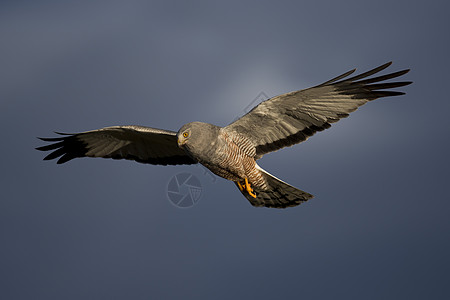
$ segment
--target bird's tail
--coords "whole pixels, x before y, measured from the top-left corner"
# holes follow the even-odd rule
[[[298,189],[280,180],[261,168],[258,165],[256,166],[263,176],[266,182],[267,189],[261,189],[252,186],[256,195],[256,199],[244,190],[242,193],[249,201],[253,206],[277,208],[283,208],[296,206],[314,197],[313,195]]]

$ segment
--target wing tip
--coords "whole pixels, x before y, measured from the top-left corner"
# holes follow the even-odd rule
[[[368,77],[372,75],[380,72],[387,68],[393,64],[393,61],[389,61],[375,68],[352,77],[348,78],[347,77],[352,74],[358,69],[356,68],[355,68],[349,71],[318,85],[319,86],[331,85],[336,83],[347,82],[355,82],[360,79]],[[395,75],[395,77],[397,77],[405,74],[409,72],[410,70],[411,69],[406,69],[390,74],[391,75]]]

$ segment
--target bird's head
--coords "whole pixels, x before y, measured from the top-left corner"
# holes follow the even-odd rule
[[[217,138],[219,127],[211,124],[199,122],[194,122],[185,124],[181,127],[177,134],[177,138],[178,146],[187,150],[195,151],[195,149],[200,150],[204,148],[210,147],[211,142]]]
[[[192,136],[193,130],[192,122],[187,124],[183,125],[179,130],[177,134],[177,138],[178,146],[180,147],[184,147],[186,143],[190,142]],[[195,129],[194,131],[194,136],[195,134]]]

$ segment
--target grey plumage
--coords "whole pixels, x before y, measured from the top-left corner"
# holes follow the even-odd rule
[[[61,134],[66,136],[55,138],[40,138],[44,141],[56,143],[36,148],[43,151],[55,150],[43,159],[53,159],[59,157],[58,163],[63,163],[77,157],[100,157],[118,159],[129,159],[144,163],[168,165],[201,163],[217,175],[234,182],[252,205],[280,208],[295,206],[313,197],[311,194],[299,190],[271,175],[256,164],[257,160],[267,153],[302,142],[317,132],[330,127],[332,123],[336,122],[369,101],[382,97],[402,95],[402,92],[384,90],[408,85],[412,82],[380,82],[402,76],[410,70],[405,70],[377,77],[367,78],[387,68],[392,63],[387,63],[377,68],[353,77],[347,78],[354,70],[345,73],[326,82],[314,87],[277,96],[261,103],[241,118],[225,127],[219,127],[211,124],[196,122],[185,124],[176,132],[140,126],[116,126],[75,134]]]
[[[393,91],[379,91],[383,89],[398,87],[410,84],[412,82],[401,82],[374,84],[374,83],[401,76],[410,70],[405,70],[365,80],[357,81],[379,72],[388,67],[392,63],[387,63],[379,67],[354,77],[342,79],[353,73],[356,69],[350,71],[324,83],[314,87],[277,96],[263,102],[254,108],[250,112],[226,127],[230,131],[236,132],[247,136],[255,146],[258,157],[281,148],[302,142],[317,132],[329,128],[331,124],[346,117],[360,106],[370,101],[381,97],[401,95],[405,93]]]

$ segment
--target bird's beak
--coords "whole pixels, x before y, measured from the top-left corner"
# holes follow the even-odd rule
[[[185,141],[184,141],[180,138],[179,137],[177,141],[178,145],[179,146],[180,146],[184,145]]]

